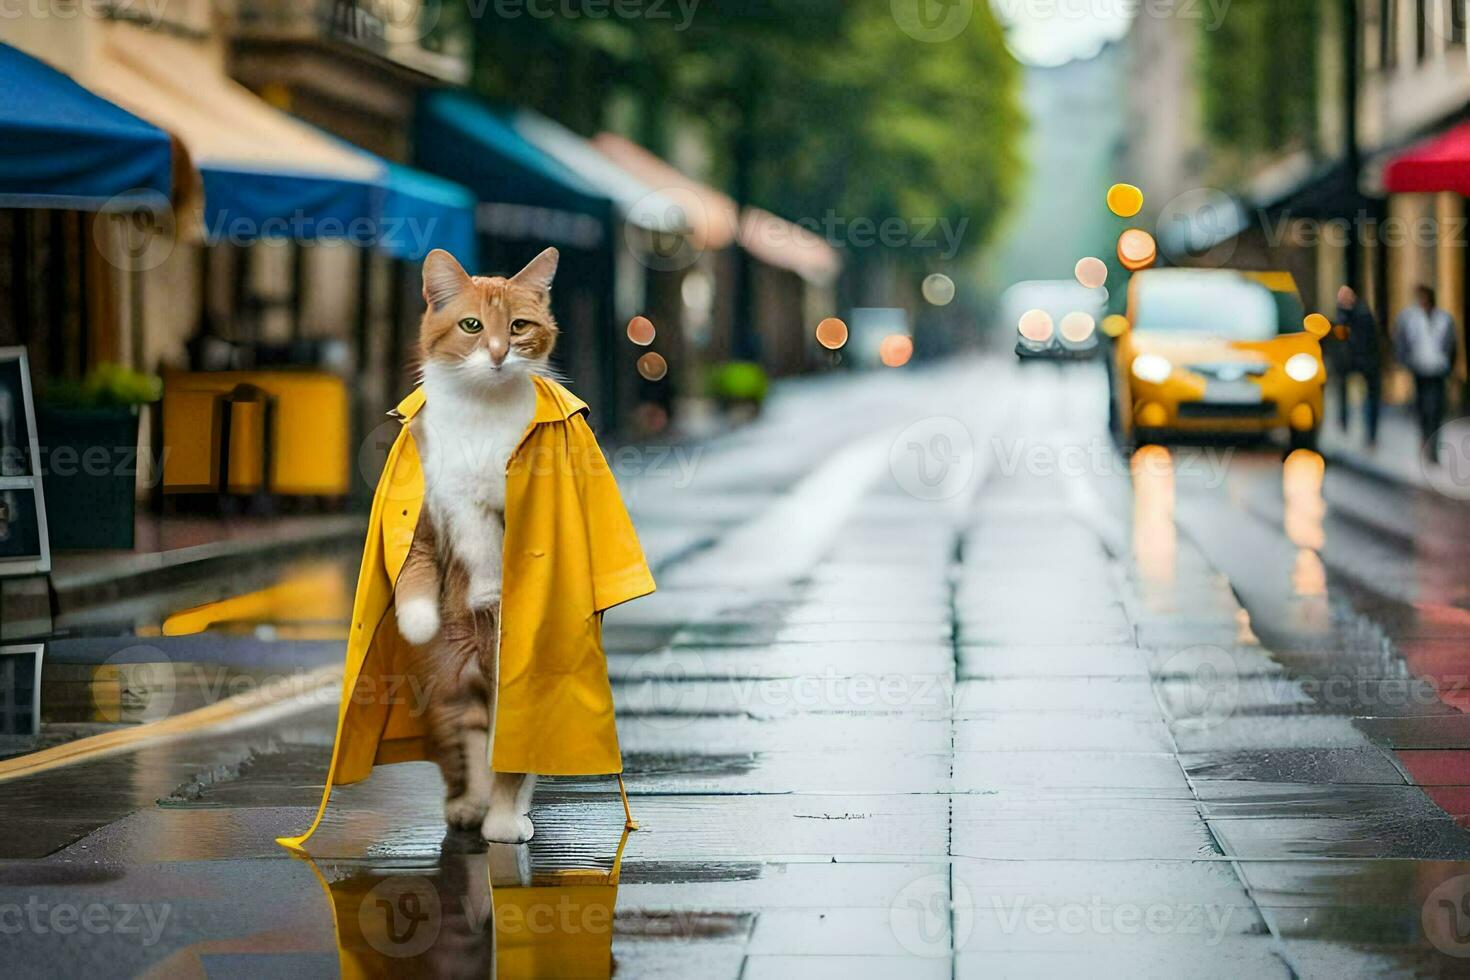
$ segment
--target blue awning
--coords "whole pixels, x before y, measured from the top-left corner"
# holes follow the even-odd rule
[[[379,212],[379,247],[394,257],[412,261],[422,260],[434,247],[450,251],[466,268],[475,268],[477,263],[477,238],[475,230],[475,195],[463,186],[415,169],[385,161],[386,171],[383,178]]]
[[[478,230],[508,237],[517,235],[590,247],[604,240],[613,205],[607,195],[521,135],[504,117],[475,97],[456,91],[436,91],[423,96],[415,116],[416,165],[468,187],[480,200]]]
[[[172,191],[172,145],[168,134],[86,89],[58,71],[8,45],[0,44],[0,179],[0,206],[91,210],[141,199],[153,203],[165,203]]]
[[[316,128],[269,103],[226,76],[197,43],[127,24],[109,23],[104,43],[82,71],[88,86],[157,124],[178,140],[199,176],[203,200],[188,200],[190,214],[199,213],[204,241],[244,244],[262,239],[345,240],[408,260],[421,259],[431,248],[441,246],[472,254],[475,198],[468,190],[394,164]]]

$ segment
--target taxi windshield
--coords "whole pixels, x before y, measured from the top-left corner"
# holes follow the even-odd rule
[[[1257,282],[1241,276],[1211,272],[1171,271],[1146,276],[1139,282],[1132,328],[1140,332],[1188,334],[1238,340],[1261,340],[1302,329],[1303,310],[1297,297],[1291,292],[1276,292]]]

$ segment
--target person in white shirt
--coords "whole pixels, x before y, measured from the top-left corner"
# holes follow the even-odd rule
[[[1457,349],[1456,326],[1452,317],[1436,305],[1435,293],[1430,287],[1422,285],[1415,289],[1416,303],[1400,312],[1395,324],[1394,342],[1397,359],[1414,375],[1417,413],[1422,436],[1430,459],[1437,461],[1437,433],[1443,422],[1446,398],[1446,381],[1453,367]]]

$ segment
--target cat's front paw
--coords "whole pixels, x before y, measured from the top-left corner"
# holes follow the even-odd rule
[[[469,607],[475,610],[484,610],[493,608],[500,602],[502,594],[502,584],[500,580],[480,579],[471,579],[467,593],[466,600]]]
[[[488,801],[481,798],[477,798],[468,793],[464,795],[446,800],[445,807],[445,818],[447,826],[457,829],[471,829],[485,821],[488,808]]]
[[[409,642],[416,645],[424,645],[431,641],[440,629],[440,618],[437,603],[427,598],[413,598],[396,605],[396,619],[400,634]]]
[[[492,812],[484,820],[481,831],[483,837],[489,842],[518,844],[530,841],[534,835],[534,826],[529,816],[510,813]]]

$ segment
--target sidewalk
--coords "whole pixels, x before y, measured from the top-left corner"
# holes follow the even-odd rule
[[[1423,443],[1410,405],[1384,405],[1381,411],[1377,446],[1372,448],[1367,447],[1362,404],[1354,404],[1350,412],[1349,430],[1345,433],[1339,425],[1338,406],[1330,391],[1325,404],[1327,420],[1320,433],[1319,448],[1323,456],[1335,464],[1356,470],[1377,478],[1431,492],[1446,478],[1442,473],[1429,473],[1421,454]]]

